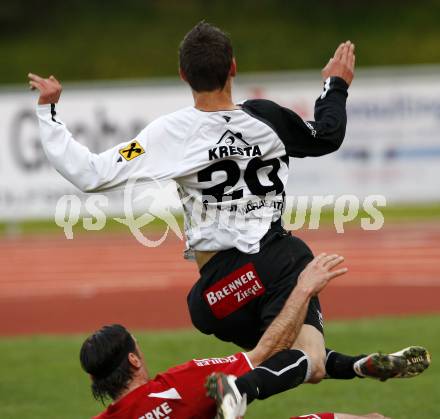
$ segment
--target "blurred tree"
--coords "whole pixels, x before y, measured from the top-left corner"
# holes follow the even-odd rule
[[[45,74],[54,73],[63,80],[134,78],[175,75],[177,66],[177,47],[184,34],[198,21],[204,19],[217,25],[231,34],[241,72],[267,71],[312,68],[322,66],[336,45],[342,40],[351,39],[356,43],[358,64],[362,66],[427,63],[440,63],[440,26],[437,21],[440,14],[440,0],[424,0],[416,2],[405,0],[396,1],[310,0],[306,1],[272,0],[182,0],[66,0],[62,2],[51,0],[3,0],[0,5],[0,83],[24,82],[28,70]]]

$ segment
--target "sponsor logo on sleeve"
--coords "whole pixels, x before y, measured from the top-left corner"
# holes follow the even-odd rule
[[[312,137],[316,137],[317,132],[316,131],[311,123],[307,121],[304,121],[305,125],[310,129]]]
[[[238,359],[235,355],[231,355],[231,356],[220,358],[214,358],[198,359],[194,359],[193,362],[194,362],[196,366],[200,367],[216,365],[223,364],[233,363],[238,361]]]
[[[133,141],[125,147],[119,150],[119,154],[126,160],[129,161],[145,153],[144,149],[142,147],[137,141]]]
[[[249,263],[236,270],[204,291],[204,298],[215,316],[220,319],[225,317],[234,312],[254,299],[265,293],[265,288],[258,275],[253,264]]]

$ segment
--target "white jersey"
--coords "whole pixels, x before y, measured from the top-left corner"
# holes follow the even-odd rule
[[[252,100],[244,102],[238,110],[205,112],[191,106],[161,117],[151,123],[134,138],[99,154],[92,153],[84,146],[77,142],[56,114],[54,105],[42,105],[37,107],[42,143],[46,156],[59,173],[81,190],[87,192],[107,191],[123,185],[132,178],[141,181],[158,181],[172,179],[178,184],[185,215],[185,229],[188,245],[192,250],[213,251],[235,248],[245,253],[259,252],[260,241],[269,229],[272,222],[279,220],[283,212],[285,187],[288,176],[289,157],[319,156],[336,150],[344,138],[346,121],[345,104],[348,87],[342,79],[332,78],[315,106],[315,121],[306,122],[293,112],[267,100]]]

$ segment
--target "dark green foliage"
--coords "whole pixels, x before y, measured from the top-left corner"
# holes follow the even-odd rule
[[[45,74],[54,73],[62,80],[141,78],[163,76],[176,76],[177,64],[177,47],[185,33],[197,22],[204,19],[221,27],[232,35],[240,72],[250,72],[315,68],[323,66],[331,53],[340,41],[350,39],[357,44],[357,61],[360,66],[431,63],[440,62],[440,27],[438,20],[440,5],[439,0],[407,1],[371,1],[325,0],[291,1],[284,0],[236,1],[229,0],[215,1],[189,0],[182,1],[114,0],[67,0],[62,2],[51,0],[7,0],[0,5],[0,83],[25,83],[27,71]]]

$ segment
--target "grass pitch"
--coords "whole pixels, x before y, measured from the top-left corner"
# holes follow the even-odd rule
[[[405,380],[393,380],[383,383],[368,379],[347,381],[328,380],[318,385],[306,385],[264,401],[257,401],[249,407],[247,418],[286,419],[293,415],[322,411],[334,411],[360,413],[379,411],[395,419],[412,419],[425,417],[440,418],[440,406],[437,393],[440,379],[440,368],[435,360],[440,351],[439,327],[440,316],[423,316],[417,317],[330,322],[326,326],[327,346],[348,353],[357,353],[377,351],[394,351],[412,344],[427,346],[433,357],[433,364],[422,376]],[[84,336],[33,336],[35,337],[0,338],[0,419],[72,419],[87,418],[99,412],[102,407],[91,398],[87,376],[79,369],[78,352]],[[194,331],[175,331],[171,332],[149,332],[135,333],[145,354],[151,375],[194,357],[220,356],[236,352],[237,348],[232,345],[223,343]]]

